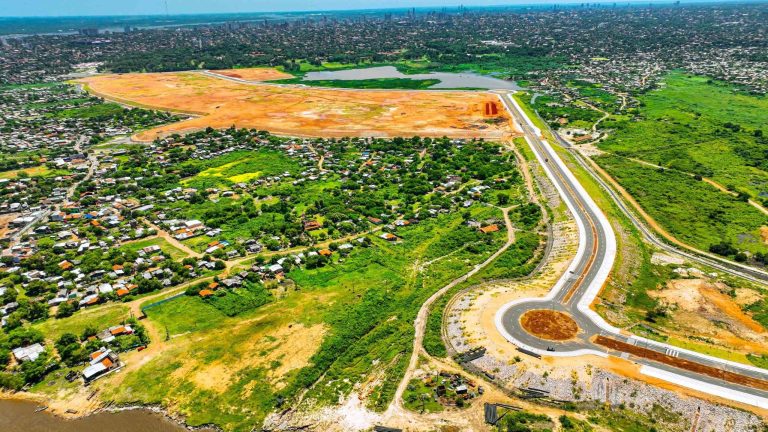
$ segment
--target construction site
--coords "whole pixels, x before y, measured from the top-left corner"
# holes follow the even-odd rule
[[[241,69],[214,73],[191,72],[101,75],[76,81],[94,95],[128,106],[165,110],[191,115],[188,120],[144,131],[134,136],[133,140],[146,142],[175,133],[186,133],[210,127],[217,128],[238,127],[264,129],[280,135],[325,137],[366,136],[378,137],[411,136],[500,139],[510,136],[509,116],[497,106],[497,95],[488,92],[470,91],[438,91],[323,89],[255,82],[264,79],[280,79],[282,72],[270,69]]]

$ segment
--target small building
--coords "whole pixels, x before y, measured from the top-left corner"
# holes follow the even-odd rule
[[[13,349],[12,352],[15,358],[19,362],[29,362],[37,360],[42,353],[45,352],[45,348],[39,343],[34,344],[26,347],[21,347]]]
[[[102,348],[90,354],[91,359],[88,366],[83,371],[83,376],[86,383],[88,383],[110,371],[119,367],[120,363],[118,356],[111,350],[103,347]]]
[[[481,230],[480,231],[485,234],[487,234],[500,231],[498,225],[494,224],[483,227],[479,229]]]

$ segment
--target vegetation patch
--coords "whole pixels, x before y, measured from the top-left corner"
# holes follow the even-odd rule
[[[674,170],[658,169],[642,165],[618,156],[599,156],[594,160],[607,170],[638,202],[659,224],[680,240],[702,250],[707,250],[722,243],[735,245],[738,250],[733,252],[733,257],[740,251],[767,253],[768,248],[760,236],[760,228],[768,223],[768,217],[741,199],[724,193],[706,183]]]

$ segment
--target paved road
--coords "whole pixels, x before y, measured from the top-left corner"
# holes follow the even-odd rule
[[[634,212],[616,190],[612,187],[599,175],[591,164],[567,141],[554,130],[548,128],[549,132],[557,139],[560,146],[569,150],[579,165],[591,174],[594,180],[604,189],[619,208],[649,243],[660,249],[687,259],[724,272],[734,276],[743,278],[762,285],[768,284],[768,272],[743,264],[735,262],[714,254],[694,249],[681,249],[680,245],[672,245],[659,238]]]
[[[11,236],[9,245],[6,250],[9,250],[20,241],[23,236],[39,223],[46,220],[54,211],[59,212],[61,203],[57,203],[54,207],[41,210],[37,213],[34,219]],[[83,179],[73,184],[67,189],[66,194],[67,199],[71,198],[77,186],[90,178],[95,170],[96,162],[95,156],[91,155],[88,159],[89,165],[89,171]],[[82,146],[87,140],[89,137],[82,135],[74,145],[74,149],[78,152],[82,152]]]
[[[517,346],[542,355],[557,356],[571,356],[589,354],[604,356],[612,355],[627,358],[639,364],[663,370],[673,382],[679,382],[688,387],[757,406],[768,407],[768,391],[746,387],[623,353],[610,351],[590,341],[596,336],[601,335],[700,364],[749,376],[768,380],[768,371],[755,367],[712,357],[634,336],[611,326],[592,310],[590,306],[605,282],[612,267],[616,252],[616,240],[610,224],[601,211],[565,165],[548,142],[540,137],[541,132],[533,126],[508,93],[500,93],[501,100],[521,129],[541,165],[576,219],[580,234],[578,253],[567,271],[545,298],[519,300],[506,305],[498,313],[496,319],[497,326],[505,338]],[[547,341],[533,336],[520,326],[520,316],[526,312],[535,309],[552,309],[565,312],[574,318],[581,330],[575,339],[564,342]],[[696,381],[719,387],[703,391],[704,386],[696,386]]]

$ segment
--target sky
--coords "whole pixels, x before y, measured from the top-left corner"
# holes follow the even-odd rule
[[[167,1],[168,13],[177,14],[300,11],[413,7],[455,7],[461,4],[468,6],[481,6],[515,4],[554,3],[580,3],[586,0],[316,0],[131,0],[0,0],[0,16],[10,17],[17,16],[75,16],[98,15],[145,15],[166,14],[165,3]]]

